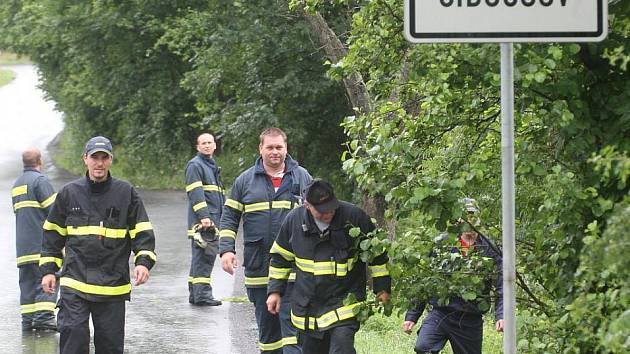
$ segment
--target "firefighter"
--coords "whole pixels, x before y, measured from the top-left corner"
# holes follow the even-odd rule
[[[20,300],[23,331],[38,330],[56,330],[56,325],[54,312],[57,295],[56,289],[51,295],[43,291],[41,285],[41,275],[38,265],[42,242],[43,233],[42,226],[55,199],[56,194],[47,177],[42,174],[43,161],[39,150],[33,148],[23,151],[22,156],[24,171],[14,184],[12,191],[13,206],[16,219],[16,253],[19,272]]]
[[[188,198],[188,234],[191,241],[192,257],[188,281],[189,297],[189,303],[201,306],[216,306],[221,305],[221,301],[217,300],[213,297],[211,282],[211,274],[218,251],[218,238],[215,225],[219,224],[223,205],[225,200],[220,175],[220,171],[213,158],[213,154],[216,148],[216,143],[212,134],[204,133],[197,138],[196,148],[199,153],[188,162],[186,169],[186,190]]]
[[[235,253],[235,240],[239,223],[242,218],[243,224],[245,283],[249,300],[254,304],[259,333],[259,346],[262,353],[286,354],[301,353],[297,343],[296,331],[290,322],[288,305],[284,307],[279,316],[270,314],[267,310],[266,302],[269,264],[269,251],[282,221],[290,210],[301,204],[301,192],[312,179],[309,173],[287,154],[287,136],[280,128],[269,128],[261,132],[259,148],[260,156],[252,167],[245,171],[235,180],[231,193],[224,206],[220,229],[220,249],[222,268],[232,275],[237,264]],[[290,305],[289,295],[284,300]]]
[[[483,326],[483,311],[475,301],[467,301],[457,296],[451,296],[446,305],[440,303],[437,298],[429,300],[430,309],[420,328],[414,349],[416,353],[436,353],[440,352],[448,339],[455,354],[482,354]],[[465,231],[458,236],[459,247],[453,248],[452,252],[457,252],[466,257],[475,252],[492,259],[496,265],[495,293],[495,329],[502,333],[504,325],[503,315],[502,268],[500,250],[492,242],[475,231]],[[406,333],[410,333],[426,307],[426,303],[418,301],[416,307],[407,311],[402,327]],[[464,198],[463,201],[468,221],[460,220],[461,223],[467,222],[474,227],[480,226],[479,209],[476,201],[471,198]],[[488,279],[484,296],[488,296],[493,283],[492,279]]]
[[[291,321],[298,328],[300,342],[304,354],[336,353],[345,354],[355,353],[354,338],[359,326],[352,309],[366,299],[367,272],[371,274],[374,292],[380,301],[389,302],[391,289],[391,281],[387,267],[388,258],[386,254],[381,254],[367,264],[361,259],[356,246],[359,240],[350,236],[350,229],[357,226],[363,236],[375,228],[369,216],[357,206],[347,202],[337,200],[332,186],[326,181],[316,180],[307,188],[305,205],[290,212],[279,231],[277,238],[271,250],[270,276],[267,305],[270,313],[277,313],[282,303],[281,296],[285,290],[288,273],[294,263],[297,267],[296,281],[292,293]],[[351,293],[359,301],[353,304],[343,305]]]
[[[125,301],[130,300],[131,285],[129,270],[129,257],[133,250],[135,286],[141,285],[148,280],[150,270],[156,261],[154,234],[142,201],[134,187],[127,182],[111,177],[109,170],[113,160],[112,145],[107,138],[96,136],[86,143],[83,158],[87,171],[85,176],[67,184],[61,189],[44,225],[44,237],[40,262],[40,268],[43,274],[42,285],[45,291],[52,293],[56,282],[54,274],[61,266],[58,324],[60,335],[60,354],[89,353],[90,331],[88,322],[91,315],[94,329],[94,346],[97,353],[124,353]]]

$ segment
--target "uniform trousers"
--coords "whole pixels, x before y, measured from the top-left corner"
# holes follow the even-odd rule
[[[41,280],[42,276],[37,263],[27,263],[19,266],[20,301],[22,318],[23,328],[29,328],[35,323],[40,323],[55,319],[54,311],[55,305],[57,299],[57,291],[53,294],[49,294],[43,291],[41,284]]]
[[[90,334],[89,319],[91,314],[94,331],[94,345],[96,354],[122,354],[124,350],[125,301],[101,302],[94,302],[86,300],[74,293],[62,291],[61,297],[58,305],[59,309],[58,318],[58,329],[60,333],[60,354],[82,354],[89,353]]]
[[[421,326],[416,343],[415,348],[416,353],[437,353],[444,348],[447,339],[450,343],[454,354],[482,354],[483,324],[482,315],[457,311],[447,311],[434,308],[428,313]]]
[[[191,241],[191,252],[192,256],[188,282],[189,294],[189,303],[194,304],[201,304],[204,302],[214,299],[211,284],[211,275],[218,251],[218,238],[217,240],[209,242],[207,248],[202,248],[196,245],[194,241]]]
[[[300,343],[303,349],[303,354],[357,354],[354,345],[354,341],[355,335],[359,328],[359,325],[355,320],[329,329],[324,331],[300,331],[299,334]]]

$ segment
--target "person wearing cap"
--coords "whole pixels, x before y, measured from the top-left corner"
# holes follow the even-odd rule
[[[440,304],[437,298],[428,301],[431,307],[420,328],[414,350],[418,353],[439,353],[449,340],[454,354],[482,354],[483,326],[483,310],[479,308],[478,303],[465,300],[458,296],[451,296],[447,305]],[[494,260],[497,275],[495,281],[495,327],[497,331],[503,331],[504,322],[503,318],[502,263],[500,251],[494,243],[475,231],[465,231],[458,236],[459,247],[454,247],[452,251],[460,253],[464,256],[477,252],[483,256]],[[460,223],[467,223],[475,228],[480,226],[479,209],[476,201],[470,197],[462,200],[467,216],[467,221],[460,220]],[[406,333],[410,333],[426,307],[426,302],[417,301],[415,308],[408,310],[403,323],[403,329]],[[488,278],[486,286],[486,297],[488,297],[494,280]]]
[[[391,291],[391,279],[387,268],[388,256],[383,254],[366,264],[359,256],[356,239],[350,235],[350,230],[356,226],[360,229],[362,237],[376,228],[369,217],[359,206],[336,199],[332,185],[325,181],[315,179],[306,190],[306,203],[289,213],[283,223],[271,250],[267,306],[270,313],[277,313],[282,305],[282,295],[285,291],[288,276],[293,265],[297,265],[296,280],[292,291],[291,320],[299,332],[299,337],[304,354],[335,353],[355,353],[354,338],[359,326],[352,309],[366,299],[367,276],[370,272],[374,292],[381,301],[388,303]],[[344,305],[344,301],[351,293],[359,301],[354,304]]]
[[[42,288],[51,294],[56,284],[55,274],[61,267],[58,322],[60,354],[89,353],[90,331],[88,321],[91,316],[94,329],[94,346],[97,353],[124,353],[125,301],[130,300],[131,285],[129,270],[129,258],[133,250],[135,286],[141,285],[148,280],[150,270],[156,262],[154,233],[142,201],[134,187],[127,182],[112,177],[109,171],[113,158],[111,142],[106,137],[96,136],[86,143],[83,158],[87,171],[85,176],[63,186],[43,226],[44,234],[41,256],[39,262],[42,275]]]
[[[54,310],[57,297],[57,290],[50,294],[43,291],[41,285],[41,275],[38,265],[42,243],[43,232],[42,226],[51,207],[55,200],[56,194],[48,178],[41,173],[43,165],[41,153],[38,149],[33,148],[25,150],[22,154],[24,172],[15,182],[12,189],[12,197],[13,207],[16,219],[16,258],[19,271],[20,305],[23,331],[38,330],[56,330],[56,326]]]
[[[301,204],[301,192],[312,179],[307,170],[300,166],[287,152],[287,136],[280,128],[269,128],[260,133],[259,156],[254,165],[236,178],[224,207],[220,227],[220,249],[222,268],[232,275],[237,264],[235,253],[235,241],[240,220],[242,219],[244,247],[243,257],[245,278],[248,298],[254,305],[259,334],[259,348],[262,353],[285,354],[301,353],[297,343],[296,330],[291,324],[289,313],[290,295],[285,296],[286,305],[278,315],[269,313],[266,306],[269,262],[269,251],[281,224],[288,212]]]
[[[216,145],[214,135],[205,133],[198,136],[196,147],[198,154],[187,163],[185,171],[186,189],[188,200],[188,235],[191,240],[191,265],[188,279],[189,303],[200,306],[216,306],[221,305],[221,301],[217,300],[213,297],[211,282],[211,274],[218,251],[218,238],[216,227],[220,221],[223,205],[225,201],[219,168],[213,158]],[[195,240],[195,236],[202,239]]]

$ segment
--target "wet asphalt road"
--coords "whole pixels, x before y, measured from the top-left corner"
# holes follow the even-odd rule
[[[257,334],[252,304],[239,301],[245,298],[242,269],[233,277],[222,271],[218,259],[212,275],[215,297],[229,301],[218,307],[194,307],[188,304],[187,280],[190,261],[190,243],[186,238],[186,197],[184,191],[140,191],[155,231],[158,262],[151,272],[149,282],[132,290],[132,301],[127,303],[125,353],[185,353],[248,354],[257,352]],[[58,333],[21,333],[20,326],[18,274],[15,264],[15,222],[12,210],[10,192],[13,182],[21,172],[20,151],[32,145],[44,150],[45,172],[52,181],[56,189],[75,177],[56,168],[49,161],[46,147],[62,128],[61,115],[53,110],[54,104],[44,101],[42,92],[36,89],[37,75],[32,65],[4,66],[17,73],[17,79],[0,89],[0,197],[0,232],[0,277],[3,287],[0,293],[0,353],[32,353],[37,354],[58,353]]]

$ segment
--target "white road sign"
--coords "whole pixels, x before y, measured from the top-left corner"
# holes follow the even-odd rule
[[[602,41],[607,35],[607,0],[405,0],[405,35],[408,40],[415,43],[454,42],[569,42]]]

